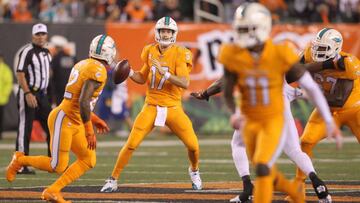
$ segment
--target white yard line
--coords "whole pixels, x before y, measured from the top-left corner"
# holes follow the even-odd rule
[[[144,140],[142,144],[140,145],[143,147],[160,147],[179,146],[183,146],[183,143],[179,140]],[[207,146],[222,145],[226,145],[230,146],[231,139],[199,139],[199,142],[200,146]],[[97,145],[99,148],[114,147],[119,147],[119,148],[125,144],[125,141],[99,141]],[[31,148],[34,149],[44,149],[46,148],[46,144],[44,143],[31,143]],[[14,149],[14,145],[13,143],[9,144],[0,144],[0,150],[5,149]],[[356,138],[352,136],[353,137],[345,137],[344,139],[344,143],[357,143],[357,142]],[[335,141],[326,139],[322,141],[320,142],[322,143],[335,143],[333,142]]]

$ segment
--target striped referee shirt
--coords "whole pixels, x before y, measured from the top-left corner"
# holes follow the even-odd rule
[[[48,49],[41,47],[31,43],[24,46],[18,51],[16,61],[15,68],[16,66],[16,72],[24,72],[27,83],[30,89],[34,91],[46,91],[49,83],[50,72],[50,68],[51,56]]]

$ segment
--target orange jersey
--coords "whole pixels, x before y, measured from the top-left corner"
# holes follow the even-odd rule
[[[93,110],[99,95],[100,95],[105,85],[107,77],[107,72],[105,66],[100,62],[94,59],[89,58],[81,61],[76,64],[73,68],[70,75],[68,82],[65,89],[64,98],[61,104],[60,103],[60,107],[65,113],[65,114],[77,123],[81,123],[79,100],[81,92],[83,85],[86,80],[94,80],[101,83],[101,85],[94,93],[91,100],[90,104],[91,110]]]
[[[263,51],[259,58],[260,59],[255,59],[248,50],[239,47],[233,44],[222,44],[218,57],[219,62],[223,64],[225,68],[230,72],[237,75],[237,82],[241,95],[241,111],[247,116],[255,119],[260,118],[268,118],[273,115],[278,113],[282,113],[284,108],[283,99],[283,93],[284,75],[299,59],[297,54],[286,44],[275,45],[271,40],[267,40]]]
[[[360,99],[360,82],[359,78],[360,74],[360,61],[354,56],[350,54],[344,52],[340,52],[341,59],[338,60],[343,60],[343,67],[339,67],[339,63],[336,64],[335,69],[326,69],[319,72],[313,74],[314,79],[321,87],[328,102],[330,107],[335,108],[339,107],[342,108],[347,108],[357,106]],[[304,51],[304,55],[305,63],[309,63],[313,62],[311,55],[311,49],[309,45]]]
[[[173,84],[168,81],[158,72],[156,68],[152,66],[151,58],[158,59],[163,68],[167,70],[170,74],[189,79],[189,73],[192,67],[192,54],[189,50],[184,47],[177,45],[173,45],[166,50],[162,55],[159,50],[158,44],[151,44],[146,46],[145,46],[142,52],[141,58],[144,63],[143,67],[140,71],[144,78],[147,78],[148,90],[147,88],[145,103],[153,105],[168,107],[172,106],[181,105],[181,100],[183,89]]]

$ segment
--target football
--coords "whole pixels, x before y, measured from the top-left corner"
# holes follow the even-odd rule
[[[126,80],[128,78],[130,70],[131,69],[129,63],[127,59],[125,59],[120,61],[116,64],[116,65],[113,71],[112,79],[115,84],[119,84]]]

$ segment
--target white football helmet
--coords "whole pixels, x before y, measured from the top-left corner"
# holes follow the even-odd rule
[[[159,43],[164,46],[168,46],[176,42],[176,39],[178,31],[177,23],[170,17],[164,17],[160,19],[159,19],[156,24],[155,27],[155,40]],[[168,29],[173,31],[173,34],[171,38],[167,40],[161,39],[160,33],[160,29]]]
[[[261,4],[257,3],[245,3],[236,8],[233,24],[233,28],[235,32],[235,43],[239,46],[245,48],[251,47],[265,42],[269,37],[271,30],[272,25],[272,21],[271,14],[267,8]]]
[[[116,49],[115,42],[110,36],[103,34],[95,37],[92,41],[90,45],[89,54],[90,57],[103,60],[106,61],[110,66],[114,62],[116,54]]]
[[[343,40],[341,33],[334,29],[330,28],[324,28],[318,32],[316,38],[312,41],[311,48],[311,53],[312,59],[316,62],[322,62],[335,57],[339,54],[342,48]]]

